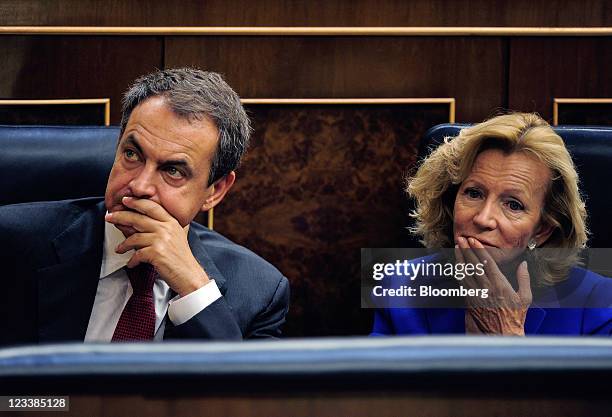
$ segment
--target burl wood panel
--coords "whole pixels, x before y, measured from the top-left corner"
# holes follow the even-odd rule
[[[111,101],[111,124],[118,124],[120,120],[121,97],[126,88],[139,76],[162,66],[162,39],[154,37],[42,36],[3,36],[0,45],[0,94],[1,98],[29,99],[60,98],[94,98],[109,97]]]
[[[505,42],[502,38],[481,38],[459,37],[452,38],[400,37],[324,37],[318,38],[298,37],[168,37],[165,50],[166,67],[192,65],[225,74],[228,81],[242,97],[424,97],[454,97],[457,101],[457,122],[479,122],[492,115],[497,108],[506,107],[507,61]]]
[[[605,0],[437,0],[276,0],[183,0],[179,2],[135,0],[6,0],[0,3],[0,25],[29,25],[178,26],[514,26],[611,26],[612,20],[609,3]]]
[[[509,107],[516,110],[527,111],[537,111],[545,118],[552,122],[553,99],[557,97],[570,98],[574,97],[593,98],[601,98],[612,97],[612,81],[610,68],[612,68],[612,37],[594,38],[571,38],[512,38],[510,48]]]
[[[560,103],[558,106],[558,124],[561,125],[565,124],[574,125],[589,125],[612,126],[612,103],[600,103],[596,104],[580,103]]]
[[[15,125],[91,125],[104,126],[105,117],[105,104],[40,105],[6,105],[0,104],[0,124]]]
[[[280,269],[290,279],[292,304],[285,329],[288,336],[366,334],[370,331],[372,310],[360,310],[360,247],[399,247],[406,241],[408,218],[404,210],[403,176],[414,165],[420,137],[429,127],[448,121],[448,105],[408,105],[248,105],[255,128],[251,147],[238,173],[237,183],[222,204],[215,209],[215,229],[225,235],[255,251]]]

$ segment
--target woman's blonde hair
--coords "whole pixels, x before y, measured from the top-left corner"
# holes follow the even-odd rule
[[[586,223],[586,209],[578,188],[578,176],[571,157],[562,140],[554,131],[549,124],[535,113],[513,113],[492,118],[484,122],[461,130],[457,138],[448,138],[424,160],[414,176],[407,179],[407,193],[416,200],[416,209],[410,215],[416,219],[416,225],[410,230],[421,237],[421,242],[428,248],[453,247],[453,213],[455,197],[460,185],[469,174],[479,153],[490,148],[500,149],[506,153],[525,152],[543,162],[551,170],[551,178],[540,220],[552,226],[554,231],[541,247],[567,250],[545,251],[536,250],[533,256],[539,271],[539,282],[544,284],[557,282],[564,279],[572,266],[578,262],[578,251],[586,245],[588,234]],[[530,261],[530,268],[535,266]]]

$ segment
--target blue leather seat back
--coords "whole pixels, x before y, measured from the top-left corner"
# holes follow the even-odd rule
[[[103,196],[107,180],[114,159],[115,149],[120,130],[119,127],[67,126],[0,126],[0,204],[8,204],[37,201],[59,200],[91,196]]]
[[[57,200],[93,196],[100,196],[104,194],[107,179],[114,159],[116,143],[120,131],[119,127],[65,126],[0,126],[0,204],[10,204],[23,202]],[[609,192],[612,178],[612,127],[590,127],[562,126],[554,129],[564,140],[576,164],[581,180],[581,189],[585,197],[589,214],[589,227],[592,232],[589,247],[612,247],[612,197]],[[432,128],[424,135],[419,152],[419,161],[448,136],[455,137],[466,124],[442,124]]]
[[[588,225],[592,233],[591,237],[588,243],[588,247],[607,248],[612,247],[612,186],[612,127],[562,126],[554,127],[554,129],[563,139],[574,161],[581,181],[580,188],[585,200],[589,216]],[[419,153],[419,161],[442,142],[445,137],[456,137],[460,130],[469,125],[463,124],[441,124],[430,129],[424,136]]]

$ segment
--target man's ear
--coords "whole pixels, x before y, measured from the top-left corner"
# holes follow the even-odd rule
[[[212,192],[206,199],[202,207],[201,206],[201,211],[207,211],[214,207],[222,201],[226,194],[234,184],[236,176],[235,172],[232,171],[222,178],[216,181],[214,184],[210,186],[212,188]]]
[[[554,231],[554,227],[545,221],[541,221],[539,225],[533,238],[536,240],[538,247],[545,243]]]

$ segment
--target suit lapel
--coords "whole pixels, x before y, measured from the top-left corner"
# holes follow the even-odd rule
[[[38,281],[39,341],[84,340],[97,288],[101,263],[104,234],[104,202],[100,203],[81,214],[72,224],[53,240],[53,245],[59,261],[57,264],[41,268],[37,271]]]
[[[216,265],[206,250],[204,245],[200,240],[193,227],[190,227],[188,234],[188,242],[194,256],[199,262],[206,272],[210,279],[214,279],[222,295],[224,295],[227,289],[226,286],[226,278],[221,274]]]

